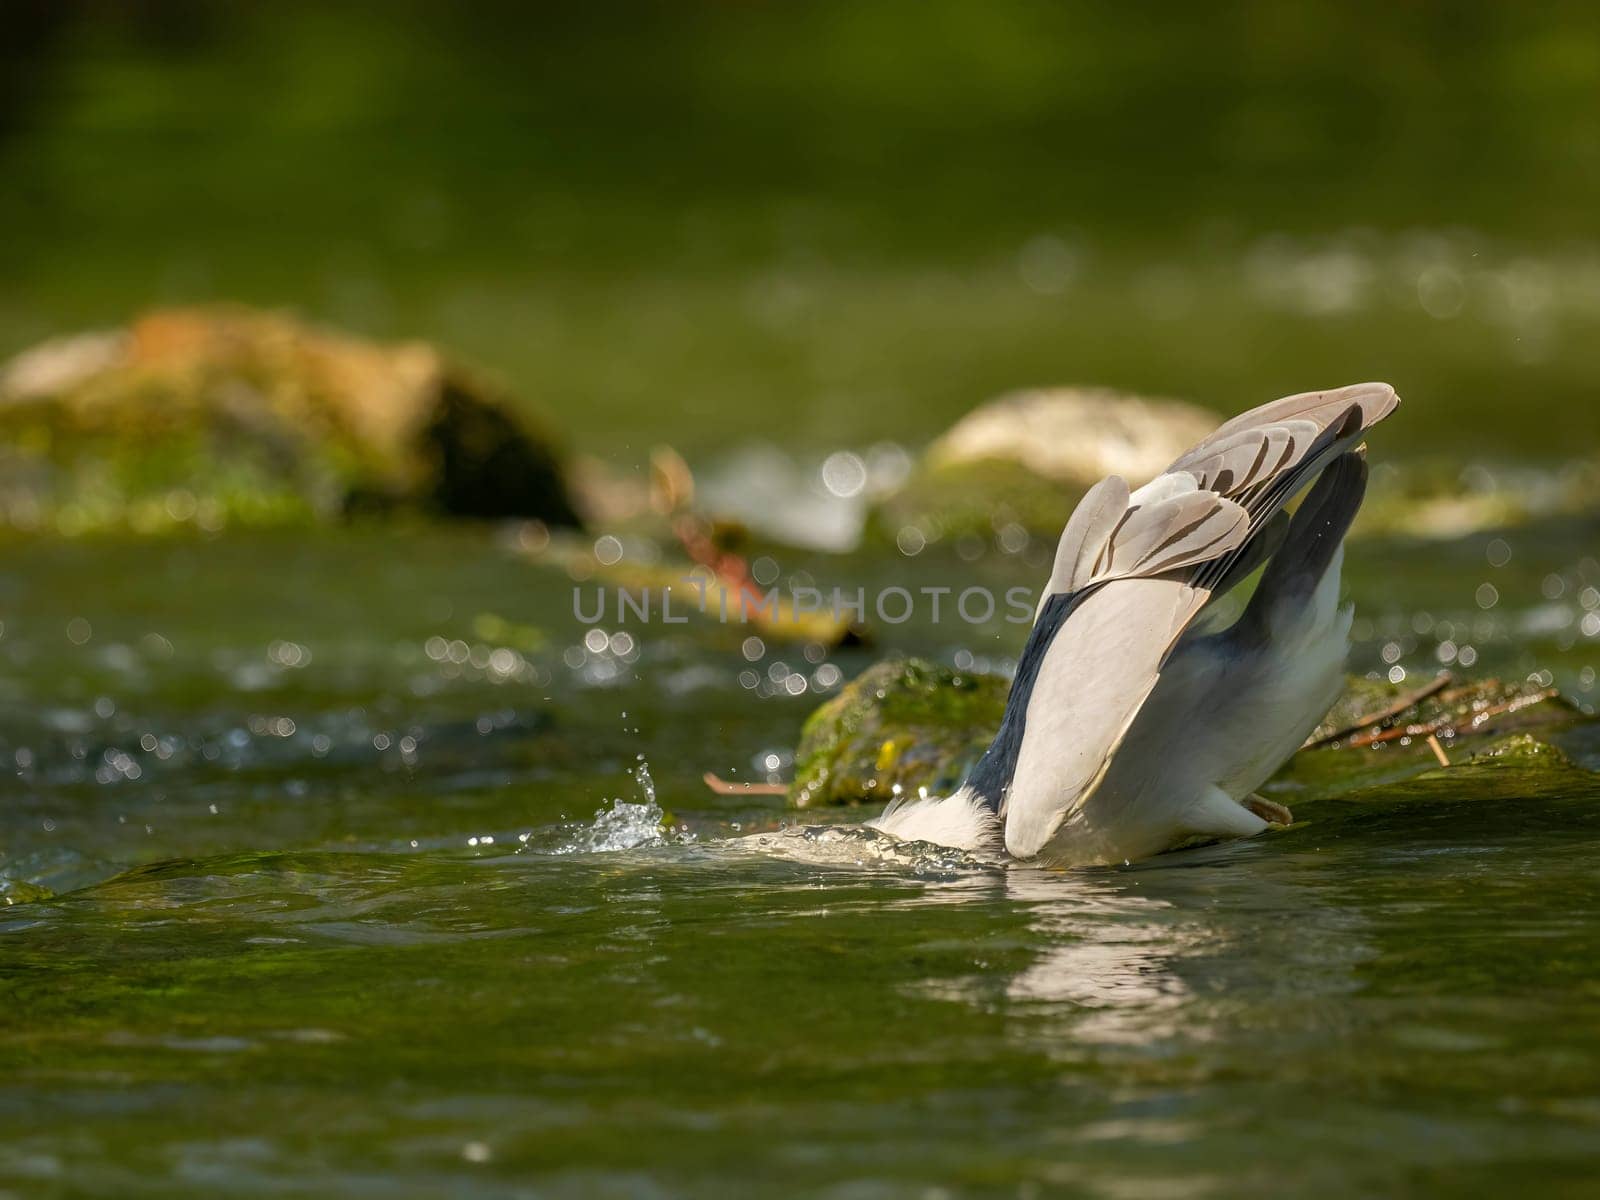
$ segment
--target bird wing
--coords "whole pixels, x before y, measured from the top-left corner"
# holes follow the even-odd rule
[[[1007,849],[1016,857],[1031,857],[1046,845],[1069,813],[1091,796],[1156,682],[1173,646],[1219,585],[1232,583],[1284,527],[1276,518],[1287,502],[1333,458],[1351,447],[1399,404],[1392,387],[1375,383],[1286,397],[1230,420],[1151,482],[1132,492],[1118,476],[1102,481],[1086,494],[1063,532],[1044,599],[1019,664],[1000,733],[968,782],[992,799],[1004,819]]]

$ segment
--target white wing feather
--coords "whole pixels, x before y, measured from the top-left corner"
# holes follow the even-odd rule
[[[1050,840],[1075,803],[1092,792],[1156,682],[1169,648],[1204,601],[1206,594],[1170,578],[1127,579],[1089,594],[1051,642],[1032,696],[1012,783],[1003,808],[1005,844],[1009,853],[1018,858],[1034,857]]]

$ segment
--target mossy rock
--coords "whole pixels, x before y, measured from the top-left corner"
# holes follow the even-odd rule
[[[1205,410],[1177,401],[1151,399],[1098,388],[1055,388],[1012,393],[983,404],[962,418],[927,449],[904,484],[877,504],[868,516],[867,535],[892,544],[906,528],[915,529],[925,543],[976,536],[988,539],[1012,524],[1052,545],[1083,492],[1108,474],[1120,474],[1135,487],[1160,473],[1168,464],[1215,429],[1218,418]]]
[[[55,893],[50,889],[41,885],[18,879],[0,878],[0,906],[7,906],[44,900],[52,898]]]
[[[807,718],[795,757],[796,771],[789,798],[796,807],[815,807],[915,795],[923,788],[936,795],[956,785],[987,747],[1003,713],[1009,681],[999,676],[959,672],[919,658],[886,660],[869,668]]]
[[[1559,769],[1576,769],[1576,764],[1557,746],[1530,733],[1516,733],[1499,739],[1473,754],[1470,761],[1488,766],[1497,766],[1507,770],[1531,767],[1553,767]]]
[[[1020,463],[997,458],[967,462],[918,464],[904,485],[870,509],[864,535],[879,544],[892,545],[903,540],[901,532],[914,529],[918,545],[975,538],[991,544],[1008,526],[1017,525],[1030,536],[1053,544],[1087,487],[1055,481],[1035,474]]]
[[[1600,797],[1600,773],[1576,761],[1545,734],[1523,732],[1490,739],[1473,753],[1455,746],[1450,767],[1439,766],[1425,750],[1421,757],[1346,750],[1301,753],[1273,785],[1271,794],[1292,806],[1297,821],[1282,837],[1324,850],[1348,835],[1361,844],[1388,837],[1407,844],[1432,839],[1445,846],[1499,837],[1511,826],[1557,838],[1590,820]],[[1297,773],[1313,760],[1329,773],[1317,787],[1303,788]]]
[[[1351,676],[1345,693],[1307,744],[1266,788],[1269,794],[1293,803],[1395,784],[1442,769],[1427,739],[1433,732],[1454,771],[1458,766],[1580,775],[1593,780],[1600,765],[1600,725],[1547,688],[1492,679],[1444,681],[1428,695],[1386,682]],[[957,785],[988,746],[1003,714],[1010,681],[1001,676],[964,672],[912,657],[874,664],[810,716],[803,727],[789,801],[799,807],[881,801],[926,790],[942,795]],[[1348,733],[1357,722],[1376,714],[1385,716]]]
[[[277,523],[335,518],[349,512],[406,508],[449,516],[535,518],[557,526],[579,524],[566,480],[564,456],[550,433],[487,381],[423,343],[381,344],[312,328],[280,314],[237,308],[151,311],[123,330],[59,339],[25,352],[0,369],[0,526],[74,533],[102,529],[153,531],[174,526]]]
[[[1475,465],[1464,468],[1455,460],[1428,458],[1397,464],[1382,464],[1374,470],[1369,490],[1352,532],[1356,536],[1391,536],[1424,539],[1452,539],[1483,531],[1521,527],[1543,519],[1592,514],[1600,504],[1600,461],[1577,458],[1556,469]]]

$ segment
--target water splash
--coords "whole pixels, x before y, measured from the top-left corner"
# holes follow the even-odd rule
[[[594,821],[575,838],[560,849],[559,853],[608,853],[664,845],[667,841],[663,828],[664,812],[652,799],[644,803],[633,803],[617,798],[610,809],[603,808],[597,811]]]
[[[647,804],[654,806],[656,802],[656,790],[647,762],[642,753],[637,756],[638,765],[632,772],[637,785]]]
[[[593,822],[574,837],[553,850],[558,854],[589,853],[609,853],[665,845],[668,840],[664,812],[658,803],[655,785],[644,756],[640,753],[637,765],[631,773],[643,802],[630,802],[619,797],[612,801],[612,807],[597,810]]]

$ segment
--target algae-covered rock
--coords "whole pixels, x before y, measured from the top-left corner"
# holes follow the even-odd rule
[[[1000,676],[959,672],[921,659],[888,659],[869,668],[807,718],[795,757],[796,769],[789,801],[802,808],[914,795],[924,788],[934,795],[951,789],[985,750],[1002,716],[1010,681]]]
[[[1523,771],[1591,772],[1600,765],[1600,749],[1593,736],[1600,726],[1549,688],[1494,679],[1463,681],[1447,676],[1412,689],[1352,676],[1345,693],[1304,748],[1266,788],[1269,794],[1293,803],[1396,782],[1470,763],[1514,763]],[[915,658],[877,663],[808,717],[796,755],[796,776],[789,799],[799,807],[881,800],[926,789],[936,795],[955,787],[987,747],[1001,719],[1010,681],[1000,676],[962,672]]]
[[[1530,733],[1522,732],[1500,738],[1473,754],[1470,761],[1510,768],[1524,768],[1532,766],[1575,769],[1576,765],[1560,748]]]
[[[1542,829],[1555,837],[1590,819],[1600,798],[1600,772],[1573,759],[1547,736],[1564,740],[1565,734],[1523,733],[1488,738],[1476,751],[1454,746],[1448,766],[1438,764],[1425,749],[1419,757],[1386,749],[1318,751],[1299,754],[1271,786],[1270,794],[1292,805],[1297,822],[1283,837],[1306,840],[1320,851],[1344,837],[1392,837],[1411,843],[1431,837],[1450,843],[1475,840],[1475,830]]]
[[[54,894],[50,888],[23,880],[0,877],[0,906],[8,906],[53,898]]]
[[[1451,539],[1482,531],[1517,527],[1548,518],[1590,514],[1600,507],[1600,462],[1577,458],[1557,468],[1475,464],[1463,468],[1456,460],[1423,459],[1400,464],[1390,464],[1374,470],[1368,494],[1352,531],[1355,536],[1397,536],[1424,539]]]
[[[481,517],[521,516],[559,525],[578,524],[558,448],[506,395],[425,343],[381,344],[310,327],[283,315],[238,308],[151,311],[124,329],[52,341],[24,353],[0,369],[0,524],[74,532],[100,528],[151,530],[192,523],[210,528],[232,521],[260,523],[335,517],[353,508],[405,506],[450,515]]]
[[[1065,388],[1027,391],[1005,395],[969,413],[931,445],[903,486],[878,504],[869,517],[869,531],[891,541],[910,526],[926,541],[973,535],[988,537],[1014,523],[1030,534],[1053,541],[1084,491],[1107,474],[1121,474],[1136,486],[1161,472],[1173,460],[1216,428],[1217,418],[1204,410],[1179,402],[1147,399],[1104,389]]]

